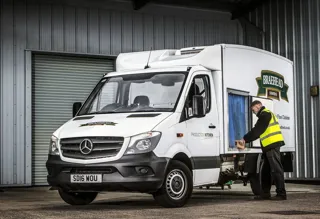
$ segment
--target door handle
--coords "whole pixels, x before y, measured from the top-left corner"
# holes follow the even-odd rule
[[[213,125],[210,125],[209,128],[214,129],[217,127]]]

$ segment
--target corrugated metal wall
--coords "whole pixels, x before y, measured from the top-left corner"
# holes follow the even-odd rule
[[[208,45],[218,43],[242,43],[242,31],[238,22],[230,20],[230,15],[224,13],[158,6],[148,6],[140,12],[131,11],[132,6],[130,2],[117,2],[111,3],[107,1],[71,0],[65,1],[59,0],[0,0],[1,18],[1,84],[0,153],[0,185],[25,185],[31,183],[31,123],[31,56],[25,50],[34,50],[89,54],[114,55],[125,52],[154,49],[173,48],[200,45]]]
[[[32,125],[33,129],[32,136],[33,145],[32,158],[33,162],[32,172],[33,178],[32,183],[35,185],[47,185],[47,172],[45,164],[47,159],[48,149],[48,142],[53,132],[66,122],[72,118],[72,104],[75,102],[82,102],[91,93],[92,89],[99,81],[104,73],[113,71],[114,67],[114,60],[99,58],[56,55],[58,56],[37,54],[33,56],[32,81],[32,118]]]
[[[297,178],[320,178],[320,118],[319,114],[320,110],[319,97],[310,97],[310,86],[315,85],[319,85],[320,75],[320,1],[318,0],[270,0],[267,4],[259,8],[248,16],[249,20],[260,28],[262,28],[265,33],[264,41],[265,49],[284,56],[295,62],[295,75],[297,120],[296,124],[297,128],[297,147],[295,167],[295,171],[292,177]],[[255,45],[256,41],[250,41],[245,42],[250,45]]]

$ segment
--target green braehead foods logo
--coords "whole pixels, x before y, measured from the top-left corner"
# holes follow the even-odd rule
[[[256,95],[261,96],[266,96],[269,98],[280,100],[280,98],[288,102],[288,98],[287,93],[289,86],[285,83],[284,78],[281,74],[267,70],[262,70],[261,75],[261,77],[256,78],[257,83],[259,87],[258,94]]]

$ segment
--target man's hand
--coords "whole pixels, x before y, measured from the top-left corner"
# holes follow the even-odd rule
[[[245,143],[244,139],[240,139],[242,140],[236,140],[236,144],[237,148],[238,149],[242,150],[245,149]]]

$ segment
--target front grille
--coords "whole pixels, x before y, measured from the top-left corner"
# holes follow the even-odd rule
[[[76,168],[71,168],[69,172],[75,174],[93,174],[100,173],[109,174],[113,173],[117,171],[114,167],[74,167]]]
[[[60,143],[63,156],[68,158],[81,159],[94,159],[110,157],[116,156],[121,149],[122,146],[124,141],[124,138],[120,137],[82,137],[80,138],[67,138],[61,139]],[[89,151],[90,150],[86,149],[82,150],[87,154],[83,154],[80,149],[80,145],[85,139],[90,140],[92,143],[92,149],[89,153]]]

